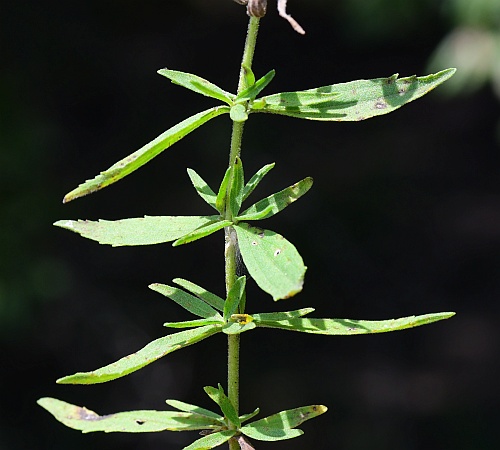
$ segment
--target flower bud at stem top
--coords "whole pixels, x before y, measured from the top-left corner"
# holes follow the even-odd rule
[[[247,8],[247,12],[249,16],[253,17],[257,17],[260,18],[265,16],[267,7],[267,0],[248,0]]]

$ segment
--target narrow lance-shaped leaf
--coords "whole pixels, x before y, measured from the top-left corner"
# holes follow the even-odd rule
[[[196,343],[213,335],[221,331],[219,326],[213,325],[209,325],[192,330],[188,330],[166,336],[153,341],[137,352],[127,356],[111,364],[91,372],[81,372],[56,380],[60,384],[93,384],[102,383],[122,377],[140,369],[166,355],[180,349]]]
[[[209,386],[203,387],[208,396],[217,404],[218,404],[224,414],[235,426],[239,428],[241,424],[240,420],[232,403],[229,398],[225,395],[224,391],[221,385],[219,384],[217,389],[213,387]]]
[[[238,156],[234,162],[231,180],[229,204],[231,212],[233,217],[237,216],[241,206],[243,197],[244,181],[244,173],[242,161]]]
[[[308,192],[313,183],[313,178],[308,177],[281,191],[261,200],[250,207],[237,217],[237,220],[261,220],[273,216],[282,210]]]
[[[306,268],[300,255],[294,246],[282,236],[272,231],[252,227],[245,223],[240,223],[233,227],[236,231],[241,254],[246,267],[249,273],[261,289],[270,294],[274,300],[289,298],[302,290]]]
[[[249,424],[241,428],[240,431],[249,437],[259,440],[267,441],[271,441],[294,438],[303,433],[298,429],[299,433],[289,433],[289,431],[306,421],[327,412],[327,407],[322,405],[312,405],[284,411],[256,421]]]
[[[138,150],[115,164],[92,179],[88,180],[66,195],[63,200],[64,203],[97,191],[112,184],[138,169],[162,152],[196,129],[210,120],[218,116],[229,112],[229,107],[223,106],[218,106],[196,114],[184,120],[163,133],[155,139]]]
[[[216,203],[216,195],[206,182],[203,179],[203,178],[192,169],[188,168],[187,171],[192,183],[195,188],[197,192],[204,201],[217,210]]]
[[[373,321],[346,319],[325,319],[303,318],[294,318],[275,321],[273,320],[268,321],[260,315],[256,314],[252,316],[258,327],[276,328],[286,330],[315,334],[330,335],[347,335],[370,334],[397,331],[428,324],[452,317],[456,313],[450,312],[443,312],[416,316],[412,316],[396,319],[377,321]]]
[[[218,220],[219,216],[146,216],[142,218],[132,218],[113,221],[101,220],[97,221],[77,220],[61,220],[54,223],[54,225],[77,233],[86,238],[91,239],[100,243],[115,246],[126,246],[149,245],[173,241],[203,226]]]
[[[249,101],[255,99],[260,92],[271,82],[275,75],[275,71],[272,70],[263,77],[256,81],[253,85],[248,88],[244,90],[234,99],[235,103],[238,102],[242,102]]]
[[[245,186],[243,192],[243,201],[247,199],[248,197],[254,190],[262,180],[269,171],[275,167],[275,163],[271,163],[266,165],[262,168],[254,175],[252,177]]]
[[[165,327],[178,329],[199,327],[207,325],[214,325],[225,326],[225,321],[214,318],[210,319],[197,319],[188,321],[172,322],[166,322],[162,325]]]
[[[235,95],[225,91],[214,84],[196,75],[178,71],[170,70],[165,68],[157,71],[157,73],[171,80],[173,83],[181,86],[200,94],[220,100],[231,105]]]
[[[220,297],[189,281],[180,278],[176,278],[172,281],[190,292],[194,294],[219,311],[223,311],[224,305],[224,300]]]
[[[207,236],[216,232],[220,230],[225,227],[232,225],[232,222],[227,220],[222,220],[220,218],[212,223],[209,223],[176,240],[172,245],[177,246],[189,243]]]
[[[206,319],[210,319],[223,320],[222,316],[213,308],[202,300],[188,293],[174,287],[162,284],[155,283],[150,285],[149,288],[159,293],[172,300],[185,309],[193,314]]]
[[[183,450],[202,450],[211,449],[219,446],[230,440],[234,436],[237,434],[236,430],[225,430],[213,433],[203,437],[197,440],[188,446],[183,448]]]
[[[299,310],[284,312],[260,313],[252,314],[252,318],[258,323],[267,322],[273,322],[291,319],[294,318],[298,318],[314,312],[314,308],[304,308]]]
[[[195,413],[197,414],[206,416],[219,421],[223,421],[223,417],[218,414],[211,411],[195,405],[193,405],[176,400],[170,400],[170,399],[165,402],[170,406],[179,410],[183,412]]]
[[[224,209],[228,185],[231,175],[232,170],[230,166],[226,171],[222,181],[219,188],[216,199],[216,209],[222,214],[224,213]]]
[[[387,78],[381,78],[369,80],[360,80],[321,87],[304,91],[281,93],[263,97],[252,104],[252,110],[259,112],[266,112],[313,120],[340,121],[358,121],[389,113],[410,102],[423,96],[448,79],[455,73],[456,69],[447,69],[435,74],[421,77],[413,76],[399,79],[397,74]],[[318,97],[314,104],[314,96]]]
[[[242,297],[245,290],[246,282],[246,277],[241,275],[235,282],[229,292],[224,306],[224,318],[227,322],[231,315],[237,312],[239,303]]]
[[[223,424],[219,420],[198,414],[185,412],[144,410],[123,412],[101,416],[87,408],[74,405],[52,398],[43,398],[38,400],[38,404],[48,411],[59,421],[68,427],[81,431],[85,433],[102,431],[107,433],[112,432],[142,433],[146,432],[199,430],[220,428]]]
[[[241,423],[243,423],[251,419],[257,415],[259,414],[260,410],[259,408],[256,408],[253,412],[241,415],[240,418]]]

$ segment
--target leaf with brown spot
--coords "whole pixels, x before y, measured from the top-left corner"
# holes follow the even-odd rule
[[[145,410],[121,412],[102,416],[86,408],[74,405],[52,398],[40,398],[37,403],[49,412],[59,421],[68,427],[85,433],[102,431],[107,433],[114,432],[140,433],[166,431],[184,431],[193,430],[216,429],[224,425],[222,421],[199,414],[186,412]]]
[[[414,100],[423,96],[447,80],[455,73],[456,69],[450,68],[437,73],[421,77],[412,76],[398,79],[397,74],[386,78],[380,78],[368,80],[360,80],[330,85],[303,91],[279,93],[257,99],[252,106],[252,112],[265,112],[305,119],[325,121],[357,121],[389,113]]]

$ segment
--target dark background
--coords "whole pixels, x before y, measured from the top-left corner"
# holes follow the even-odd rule
[[[225,382],[226,343],[222,334],[173,354],[125,378],[98,386],[58,386],[54,381],[61,376],[98,368],[138,349],[165,333],[162,322],[188,319],[187,313],[146,287],[152,282],[169,283],[173,277],[185,277],[223,296],[223,238],[220,233],[185,247],[110,248],[50,226],[57,219],[114,219],[152,215],[211,214],[190,185],[185,169],[192,166],[215,187],[226,167],[230,128],[227,116],[211,121],[125,180],[97,194],[62,206],[62,195],[186,117],[214,105],[213,101],[177,87],[155,73],[162,67],[196,73],[226,89],[235,91],[247,20],[244,8],[229,0],[121,2],[53,1],[5,2],[0,12],[0,355],[0,446],[1,450],[130,449],[178,449],[197,438],[195,433],[161,433],[148,435],[84,434],[65,428],[35,404],[38,397],[53,396],[105,414],[127,409],[165,409],[164,399],[174,398],[212,408],[201,387]],[[249,292],[249,312],[316,307],[315,317],[341,317],[375,320],[442,311],[457,311],[457,317],[433,325],[397,333],[347,338],[314,336],[268,330],[246,333],[242,339],[242,412],[261,406],[261,417],[288,408],[315,403],[328,404],[330,412],[301,426],[307,433],[299,439],[278,443],[256,443],[258,449],[431,450],[499,448],[499,382],[500,207],[498,123],[500,108],[492,86],[495,74],[453,56],[445,47],[438,69],[455,64],[463,75],[449,92],[463,94],[445,97],[445,87],[391,115],[360,123],[321,123],[268,115],[253,115],[245,130],[243,156],[247,175],[275,160],[277,164],[253,198],[266,195],[310,175],[316,184],[304,199],[262,225],[285,235],[300,251],[308,267],[304,291],[296,297],[276,304],[251,284]],[[449,33],[468,25],[495,36],[500,27],[500,11],[495,1],[290,0],[288,9],[308,32],[300,37],[276,14],[273,0],[262,23],[253,71],[260,77],[273,67],[278,74],[266,93],[310,88],[360,78],[428,73],[431,56]],[[486,47],[472,45],[472,54],[497,67],[500,56],[488,54]],[[473,4],[474,23],[464,4]]]

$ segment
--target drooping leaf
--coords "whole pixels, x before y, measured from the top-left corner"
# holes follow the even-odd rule
[[[171,80],[175,84],[182,86],[197,93],[219,100],[232,105],[235,95],[225,91],[214,84],[196,75],[178,71],[170,70],[165,68],[157,71],[157,73]]]
[[[238,156],[234,162],[231,180],[230,193],[229,206],[231,211],[232,217],[237,216],[241,206],[243,197],[244,181],[244,173],[242,161]]]
[[[78,220],[61,220],[54,223],[54,225],[77,233],[86,238],[94,240],[100,243],[115,246],[126,246],[151,245],[173,241],[203,226],[218,220],[219,216],[146,216],[142,218],[132,218],[113,221],[101,220],[96,221]]]
[[[233,106],[232,106],[230,110],[230,117],[232,121],[237,122],[243,122],[247,120],[248,119],[248,115],[246,107],[242,104],[237,104]]]
[[[261,313],[252,314],[252,318],[259,323],[268,322],[273,322],[291,319],[294,318],[298,318],[309,314],[314,311],[314,308],[305,308],[297,310],[286,312]]]
[[[225,430],[223,431],[219,431],[205,436],[197,440],[188,446],[183,448],[183,450],[206,450],[214,448],[219,446],[230,440],[237,433],[236,430]]]
[[[216,195],[206,182],[203,179],[203,178],[192,169],[188,168],[187,171],[192,183],[195,188],[197,192],[204,201],[217,210],[216,203]]]
[[[195,405],[193,405],[176,400],[169,399],[165,401],[170,406],[179,410],[183,412],[194,413],[208,417],[212,419],[218,420],[219,422],[223,422],[223,417],[218,414],[211,411]]]
[[[228,167],[219,188],[216,199],[216,207],[218,211],[222,214],[224,213],[224,208],[227,190],[232,171],[230,167]]]
[[[207,394],[215,403],[219,405],[225,417],[233,424],[238,428],[241,426],[240,420],[232,403],[225,393],[221,385],[219,383],[218,388],[219,389],[209,386],[204,387],[204,389]]]
[[[140,369],[166,355],[180,349],[196,343],[213,335],[221,331],[219,326],[215,325],[209,325],[202,327],[188,330],[162,337],[153,341],[137,352],[127,356],[115,362],[94,371],[88,372],[81,372],[58,379],[56,383],[63,384],[93,384],[102,383],[122,377]]]
[[[207,236],[214,233],[227,226],[232,225],[232,222],[227,220],[223,220],[219,217],[216,221],[207,224],[200,227],[188,234],[178,239],[171,245],[175,246],[173,247],[189,243]]]
[[[308,177],[281,191],[263,199],[251,206],[235,219],[240,220],[258,220],[270,217],[276,214],[308,192],[313,183],[312,177]]]
[[[205,319],[213,319],[222,321],[223,319],[221,315],[213,308],[205,302],[197,297],[174,287],[162,284],[155,283],[150,285],[149,288],[169,298],[191,313]]]
[[[313,120],[342,121],[357,121],[389,113],[410,102],[423,96],[448,79],[455,73],[456,69],[447,69],[435,74],[421,77],[413,76],[399,79],[397,74],[387,78],[381,78],[369,80],[360,80],[321,87],[304,91],[280,93],[264,97],[253,103],[252,110],[259,112],[266,112]],[[313,100],[317,95],[317,101]]]
[[[271,82],[275,75],[275,71],[273,69],[263,77],[258,80],[252,85],[248,88],[244,90],[239,94],[237,96],[234,100],[235,103],[242,102],[250,101],[255,99],[260,92]]]
[[[304,422],[320,415],[327,411],[327,407],[320,405],[310,405],[280,412],[251,423],[241,428],[240,431],[249,437],[259,440],[270,441],[286,439],[292,438],[302,434],[300,429],[298,434],[288,432]]]
[[[237,279],[232,287],[229,292],[227,298],[225,302],[224,309],[223,313],[225,321],[228,321],[231,315],[237,312],[239,304],[245,290],[246,282],[246,276],[242,276]]]
[[[235,226],[242,258],[249,273],[261,289],[270,294],[274,300],[289,298],[302,290],[303,282],[306,268],[300,255],[294,246],[282,236],[272,231],[252,227],[245,223],[240,223]]]
[[[220,428],[221,424],[218,420],[202,415],[192,413],[169,411],[160,411],[148,410],[123,412],[101,416],[87,408],[74,405],[52,398],[43,398],[38,400],[38,404],[48,411],[59,421],[68,427],[87,433],[100,431],[107,432],[119,432],[138,433],[166,431],[182,431],[212,429]]]
[[[88,180],[66,195],[63,200],[64,203],[97,191],[110,185],[123,178],[141,167],[162,152],[196,129],[210,120],[222,114],[229,113],[230,108],[226,106],[218,106],[196,114],[184,120],[163,133],[155,139],[138,150],[115,164],[92,179]]]
[[[445,312],[416,316],[412,316],[396,319],[377,321],[372,321],[345,319],[325,319],[303,318],[294,318],[276,321],[261,320],[258,314],[253,315],[255,321],[257,326],[303,332],[307,333],[329,335],[346,335],[369,334],[396,331],[402,330],[432,323],[452,317],[456,313],[450,312]]]
[[[222,326],[226,324],[223,320],[213,319],[195,319],[195,320],[175,322],[165,322],[163,325],[164,327],[180,329],[185,328],[190,328],[199,327],[207,325],[217,325]]]
[[[243,192],[243,201],[247,199],[248,197],[254,190],[269,171],[275,167],[275,163],[271,163],[264,166],[254,175],[252,177],[245,186]]]
[[[191,282],[180,278],[176,278],[172,281],[197,296],[216,309],[222,312],[224,308],[224,300],[220,297]]]

